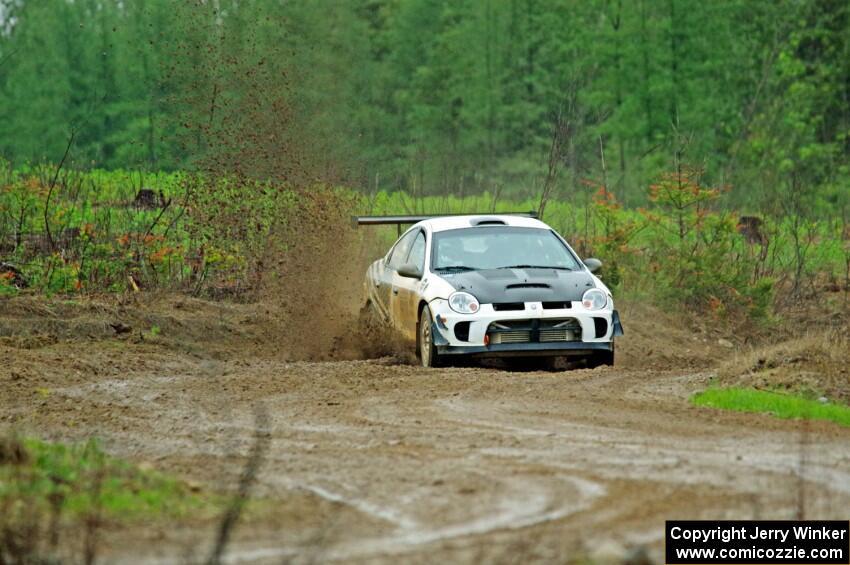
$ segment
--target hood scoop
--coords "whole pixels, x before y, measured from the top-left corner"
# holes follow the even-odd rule
[[[457,290],[463,289],[473,294],[481,304],[543,302],[562,301],[566,303],[580,301],[585,291],[593,285],[593,280],[587,271],[559,271],[543,269],[497,269],[483,270],[453,273],[443,279]]]

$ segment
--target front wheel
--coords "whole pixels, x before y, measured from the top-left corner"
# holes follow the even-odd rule
[[[441,365],[442,359],[435,346],[432,331],[432,316],[429,308],[426,304],[422,309],[419,317],[417,342],[418,350],[418,356],[423,367],[437,367]]]

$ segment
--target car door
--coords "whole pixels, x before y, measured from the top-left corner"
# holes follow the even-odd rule
[[[410,250],[410,247],[418,231],[412,230],[403,235],[396,243],[388,254],[378,275],[376,294],[380,301],[380,305],[383,312],[389,317],[389,321],[396,326],[400,325],[393,309],[392,303],[394,283],[397,276],[396,270],[404,263]]]
[[[418,314],[419,292],[422,280],[408,277],[403,277],[394,271],[391,291],[390,306],[394,320],[405,337],[415,340]],[[408,263],[414,264],[424,273],[424,269],[426,246],[426,235],[424,230],[418,230],[414,235],[408,254],[398,266]]]

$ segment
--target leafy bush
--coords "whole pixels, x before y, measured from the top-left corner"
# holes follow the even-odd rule
[[[356,198],[353,192],[319,185],[302,191],[283,185],[231,177],[209,177],[198,174],[171,173],[148,176],[149,184],[124,171],[67,171],[57,177],[54,170],[46,167],[13,171],[0,161],[0,260],[8,261],[25,273],[29,287],[50,294],[165,288],[235,297],[246,296],[258,288],[271,265],[270,254],[284,252],[300,234],[291,231],[291,226],[306,224],[296,216],[315,214],[318,218],[333,210],[333,222],[354,209]],[[0,272],[0,294],[16,294],[19,290],[5,273]],[[325,209],[308,209],[316,203],[324,203]]]
[[[603,275],[607,284],[614,288],[621,284],[625,275],[624,270],[634,264],[639,250],[631,245],[634,239],[647,225],[643,218],[625,212],[612,193],[603,185],[598,185],[589,210],[600,227],[588,240],[578,239],[579,249],[605,258]],[[594,186],[592,182],[587,184]]]
[[[655,184],[651,185],[649,197],[652,207],[643,212],[647,222],[648,264],[657,295],[702,310],[725,316],[731,312],[760,316],[765,315],[772,298],[772,282],[766,278],[759,278],[753,285],[749,264],[741,259],[745,253],[746,242],[738,232],[736,214],[716,209],[721,190],[701,185],[699,170],[683,168],[675,173],[666,174]]]
[[[344,188],[318,186],[305,189],[241,178],[182,173],[160,173],[141,179],[125,171],[66,171],[53,182],[56,170],[44,167],[13,170],[0,162],[0,259],[18,266],[33,289],[51,294],[161,288],[233,298],[252,297],[265,281],[301,271],[312,261],[310,248],[330,244],[321,238],[352,237],[333,228],[357,210],[370,214],[470,213],[536,210],[538,199],[502,200],[498,192],[464,196],[413,197],[405,193],[377,191],[367,196]],[[545,220],[568,238],[583,257],[596,256],[603,260],[602,278],[622,295],[684,305],[719,316],[767,316],[776,288],[800,287],[803,279],[812,287],[821,278],[838,288],[850,282],[850,229],[840,222],[772,217],[760,217],[762,236],[754,242],[741,236],[738,214],[719,205],[725,190],[701,184],[702,171],[684,166],[647,187],[649,206],[645,209],[626,209],[607,186],[585,179],[581,193],[547,202]],[[397,236],[395,228],[369,231],[376,254],[384,250]],[[0,272],[0,295],[18,293],[9,275]],[[156,195],[154,205],[140,205],[139,198],[144,190]],[[300,257],[294,263],[286,254]]]

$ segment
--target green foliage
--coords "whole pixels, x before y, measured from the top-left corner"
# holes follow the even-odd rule
[[[261,267],[264,255],[268,250],[273,231],[281,223],[285,223],[292,212],[297,199],[293,191],[285,187],[230,177],[194,176],[186,179],[185,189],[192,211],[187,219],[186,228],[191,240],[197,248],[198,260],[196,267],[198,283],[202,284],[211,273],[219,273],[219,284],[236,292],[240,286],[253,282],[258,282],[263,273]]]
[[[51,190],[52,167],[11,169],[7,166],[0,170],[0,244],[6,252],[4,259],[20,268],[31,288],[50,294],[165,288],[237,298],[249,296],[267,280],[281,275],[282,259],[293,245],[305,241],[304,230],[313,233],[357,210],[373,214],[459,213],[533,210],[539,203],[536,198],[507,199],[496,193],[418,197],[402,192],[377,191],[366,197],[347,189],[317,185],[308,190],[232,176],[179,173],[149,175],[143,184],[127,171],[65,171]],[[719,316],[769,316],[775,287],[787,287],[796,277],[801,252],[804,256],[803,281],[838,280],[846,274],[849,248],[845,224],[832,220],[766,219],[761,227],[763,240],[753,244],[739,233],[738,216],[720,206],[725,191],[703,185],[701,171],[684,167],[676,172],[662,175],[647,188],[648,207],[636,209],[623,206],[605,185],[586,180],[581,202],[556,198],[547,203],[545,220],[566,236],[583,257],[596,256],[604,261],[602,278],[621,295],[639,296],[665,303],[672,301]],[[148,186],[156,200],[152,208],[136,203],[139,186]],[[11,273],[0,274],[0,295],[16,294]],[[385,248],[395,236],[395,230],[384,230],[378,247]]]
[[[682,0],[506,2],[462,0],[362,0],[309,3],[248,0],[191,3],[160,0],[32,0],[4,3],[4,19],[0,24],[0,154],[17,164],[60,161],[72,132],[75,138],[68,158],[75,166],[155,170],[223,169],[228,173],[300,184],[345,176],[346,184],[364,190],[404,190],[413,195],[500,192],[518,200],[535,195],[546,171],[545,158],[557,123],[563,124],[563,152],[556,158],[555,196],[578,200],[587,179],[603,185],[625,205],[646,204],[645,187],[683,158],[704,165],[707,185],[738,187],[723,194],[723,202],[784,216],[791,194],[804,193],[796,210],[809,219],[834,210],[850,185],[850,114],[846,110],[850,49],[850,12],[846,2],[830,0],[759,2]]]
[[[599,226],[599,230],[594,230],[594,235],[576,242],[585,255],[598,255],[605,258],[604,276],[607,284],[613,287],[619,286],[626,275],[624,269],[630,267],[631,260],[638,250],[631,245],[637,235],[647,227],[647,222],[639,215],[624,212],[614,195],[603,186],[599,186],[590,206],[588,219],[593,218],[594,223]]]
[[[212,501],[194,492],[184,483],[157,472],[142,469],[105,454],[95,440],[79,444],[51,443],[34,439],[21,439],[11,435],[0,439],[0,532],[0,560],[7,562],[53,562],[60,539],[74,537],[76,542],[65,547],[80,547],[88,562],[93,560],[97,542],[97,530],[107,523],[135,524],[163,520],[212,515]]]
[[[733,213],[716,210],[715,205],[722,191],[701,185],[701,171],[681,167],[677,172],[663,175],[657,183],[651,185],[649,197],[652,207],[643,212],[650,227],[647,233],[649,246],[646,254],[658,293],[703,311],[710,310],[720,315],[736,313],[764,316],[771,301],[771,281],[763,276],[754,281],[750,264],[740,259],[746,252],[747,244],[737,230],[737,219]]]
[[[132,519],[158,515],[178,516],[202,507],[202,501],[180,482],[153,471],[142,471],[123,461],[106,456],[94,439],[82,444],[67,445],[28,439],[21,442],[24,450],[22,464],[4,462],[0,467],[0,507],[8,509],[24,500],[44,510],[58,499],[61,503],[62,510],[72,516],[81,516],[97,511],[115,519]],[[4,442],[16,442],[20,440],[9,438]]]
[[[11,283],[10,277],[4,276],[0,276],[0,297],[9,296],[14,296],[19,293],[19,289],[13,285]]]
[[[189,247],[188,235],[181,220],[187,211],[177,200],[181,194],[181,175],[150,175],[151,184],[171,204],[163,209],[161,205],[151,208],[134,204],[137,190],[135,176],[123,171],[65,171],[54,180],[55,169],[48,167],[23,168],[7,173],[0,187],[0,245],[4,259],[18,265],[25,273],[29,285],[49,293],[62,293],[101,289],[120,290],[126,288],[131,276],[139,285],[154,286],[181,281],[190,275],[183,250]]]
[[[517,2],[421,0],[359,0],[310,3],[231,0],[174,3],[163,0],[30,0],[4,3],[0,32],[0,160],[0,200],[0,258],[22,265],[32,286],[50,293],[165,287],[233,296],[259,287],[265,273],[280,263],[271,250],[287,250],[299,228],[295,207],[310,202],[310,191],[322,184],[343,184],[363,194],[364,206],[394,213],[428,205],[430,211],[513,208],[540,209],[545,186],[547,220],[570,237],[582,254],[598,254],[606,261],[605,279],[620,289],[715,312],[765,314],[775,288],[790,288],[794,296],[812,292],[820,276],[834,286],[850,287],[850,117],[846,76],[850,75],[850,9],[845,1],[819,0],[763,2],[678,0]],[[159,190],[172,203],[165,211],[129,206],[139,188]],[[760,218],[762,237],[747,244],[737,233],[738,213]],[[352,208],[356,195],[338,193],[333,201]],[[6,276],[0,279],[0,294],[18,293]],[[57,243],[79,229],[71,249]],[[67,158],[61,175],[50,165]]]
[[[259,289],[264,277],[275,274],[281,254],[303,238],[298,229],[322,229],[321,222],[340,222],[339,217],[352,214],[358,198],[352,191],[315,184],[310,190],[299,190],[282,183],[256,181],[234,176],[175,173],[159,173],[140,180],[126,171],[63,171],[54,184],[51,179],[55,169],[47,167],[7,169],[0,182],[0,258],[18,267],[23,272],[29,287],[50,294],[167,288],[219,296],[243,297]],[[11,273],[0,272],[0,294],[17,294]]]
[[[760,227],[763,241],[749,241],[741,232],[738,215],[720,207],[724,191],[703,185],[700,171],[683,166],[680,171],[663,175],[647,189],[648,208],[632,209],[622,206],[605,186],[588,181],[587,204],[557,199],[548,203],[544,220],[564,235],[582,257],[596,257],[604,261],[600,277],[621,296],[645,299],[667,306],[679,305],[720,318],[743,319],[769,319],[777,290],[789,289],[795,268],[794,224],[789,220],[767,221]],[[535,199],[511,200],[487,193],[460,198],[451,195],[414,198],[405,193],[378,191],[364,199],[361,210],[368,214],[470,213],[531,210],[538,204]],[[810,220],[806,224],[810,240],[820,242],[808,254],[806,281],[834,280],[845,273],[843,225],[834,221]],[[375,249],[384,250],[396,237],[395,229],[385,229]]]
[[[831,421],[850,428],[850,407],[837,404],[822,404],[817,401],[793,395],[743,388],[712,388],[697,394],[690,399],[694,405],[745,412],[767,413],[779,418],[788,419],[807,419]]]

